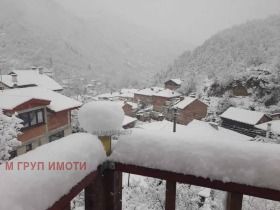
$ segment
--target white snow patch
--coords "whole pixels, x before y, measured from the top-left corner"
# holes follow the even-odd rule
[[[163,170],[186,174],[228,182],[232,182],[260,187],[265,187],[273,189],[280,190],[280,168],[279,164],[280,158],[279,153],[280,145],[273,145],[254,142],[241,141],[233,141],[226,139],[219,139],[214,136],[208,137],[206,136],[202,137],[191,131],[189,135],[164,132],[166,133],[137,129],[132,129],[132,135],[128,136],[121,136],[109,159],[121,163],[130,164]]]
[[[10,161],[14,164],[14,170],[6,170],[5,164],[0,165],[0,194],[1,200],[0,205],[0,209],[27,210],[38,210],[47,209],[56,202],[59,198],[68,193],[70,189],[83,179],[87,175],[91,172],[97,169],[98,166],[105,161],[106,155],[102,143],[97,137],[90,134],[82,133],[74,134],[48,144],[46,144],[33,150]],[[48,164],[49,162],[53,163],[54,162],[64,163],[71,162],[86,162],[86,170],[49,170]],[[26,170],[22,170],[23,167],[17,168],[19,162],[37,163],[42,161],[44,164],[44,170],[37,170],[37,164],[35,169],[31,171],[31,166]]]
[[[194,132],[197,138],[214,138],[222,140],[226,139],[236,141],[248,141],[252,139],[252,137],[247,136],[219,126],[218,125],[217,129],[212,126],[207,122],[196,120],[191,121],[187,126],[185,125],[176,124],[176,132],[188,135],[193,135]],[[173,122],[168,121],[166,120],[162,120],[164,121],[160,121],[139,125],[139,127],[144,129],[158,131],[173,132]]]
[[[124,112],[121,106],[118,102],[104,101],[94,101],[83,105],[80,109],[78,113],[78,117],[81,127],[85,130],[90,133],[101,133],[104,131],[114,131],[122,129],[122,124],[124,120]]]

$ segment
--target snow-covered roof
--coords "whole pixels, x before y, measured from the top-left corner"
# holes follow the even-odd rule
[[[125,115],[124,118],[122,126],[124,126],[136,121],[137,121],[137,118],[135,118]]]
[[[120,97],[133,98],[134,98],[134,93],[122,93],[118,96]]]
[[[10,97],[14,98],[14,99],[18,97],[19,98],[23,97],[30,98],[46,100],[51,101],[49,105],[46,107],[55,112],[57,112],[69,109],[73,109],[81,106],[83,104],[73,99],[53,91],[46,88],[38,87],[29,87],[27,88],[23,88],[9,89],[5,90],[0,93],[0,101],[2,101],[1,97]],[[21,99],[16,99],[19,100]]]
[[[120,95],[120,93],[118,92],[114,92],[110,93],[107,93],[101,94],[96,97],[100,98],[110,98],[119,97]]]
[[[96,136],[85,133],[76,133],[60,139],[60,140],[49,143],[39,147],[27,153],[14,158],[7,163],[14,165],[13,170],[9,170],[5,164],[0,165],[0,195],[1,199],[0,206],[0,210],[6,210],[25,209],[32,210],[47,209],[55,203],[60,198],[69,192],[71,188],[80,182],[86,176],[90,173],[97,170],[97,167],[106,160],[106,156],[104,148],[101,142]],[[35,164],[33,168],[29,165],[25,170],[19,162]],[[51,169],[49,164],[54,165]],[[58,163],[61,167],[61,169],[58,168]]]
[[[17,96],[5,95],[0,92],[0,109],[9,110],[11,110],[24,103],[31,100],[32,98],[33,97],[25,96]]]
[[[209,123],[197,120],[194,120],[187,125],[176,124],[176,132],[188,135],[191,133],[195,133],[195,136],[202,138],[208,138],[206,137],[212,138],[212,137],[217,139],[217,138],[221,140],[225,139],[229,139],[235,141],[248,141],[252,139],[251,137],[244,135],[222,127],[218,126],[218,129],[216,129],[209,124]],[[159,121],[141,125],[139,127],[144,129],[158,131],[173,132],[173,122],[171,122],[166,120],[162,120],[164,121]]]
[[[255,127],[266,131],[267,129],[268,123],[272,124],[271,125],[271,132],[277,134],[279,134],[280,136],[280,120],[273,120],[271,121],[257,125],[255,125]]]
[[[183,109],[196,100],[196,98],[188,97],[184,97],[184,99],[176,104],[176,105],[173,106],[180,109]]]
[[[171,98],[181,96],[181,94],[169,89],[165,89],[163,90],[158,92],[154,94],[154,96],[158,96],[167,98]]]
[[[121,91],[120,92],[124,94],[125,93],[134,93],[138,91],[140,89],[121,89]]]
[[[229,107],[221,116],[220,114],[220,117],[228,119],[239,122],[245,123],[251,125],[256,125],[265,114],[261,112],[253,111],[233,107]]]
[[[173,81],[175,84],[180,85],[181,85],[182,81],[182,80],[178,78],[176,79],[171,79],[165,82]]]
[[[13,74],[13,73],[17,75],[17,83],[12,82],[12,76],[10,75],[3,75],[2,80],[3,84],[4,84],[9,87],[13,87],[16,83],[17,86],[36,85],[36,86],[48,88],[48,89],[57,91],[58,90],[62,90],[63,88],[54,80],[45,74],[40,74],[38,70],[14,70],[9,74]]]
[[[164,90],[164,88],[158,87],[152,87],[148,88],[142,89],[134,93],[136,93],[141,95],[152,96],[158,92]]]
[[[125,164],[133,164],[133,165],[191,175],[198,177],[208,178],[211,180],[218,180],[226,183],[230,182],[249,185],[250,186],[263,187],[271,189],[280,190],[280,157],[279,153],[280,145],[262,143],[247,141],[233,141],[226,137],[222,139],[218,136],[211,136],[198,134],[196,132],[203,133],[203,130],[190,130],[188,134],[184,133],[179,133],[152,131],[134,128],[129,136],[121,136],[115,146],[109,159],[113,161]]]

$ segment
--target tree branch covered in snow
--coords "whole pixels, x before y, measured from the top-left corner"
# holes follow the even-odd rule
[[[10,117],[4,114],[2,110],[0,110],[0,164],[4,162],[5,161],[9,160],[10,156],[9,152],[12,151],[12,147],[16,147],[21,145],[21,142],[17,140],[17,136],[21,134],[20,129],[23,127],[21,123],[22,121],[14,115]]]

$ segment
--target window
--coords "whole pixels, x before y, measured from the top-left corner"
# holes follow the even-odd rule
[[[10,156],[9,160],[10,160],[17,156],[17,150],[12,151],[10,152]]]
[[[32,149],[32,144],[28,144],[27,146],[26,144],[26,152],[33,150]]]
[[[49,142],[51,142],[61,138],[64,137],[64,130],[59,132],[58,132],[50,136],[49,137]]]
[[[23,120],[23,123],[22,123],[24,127],[22,128],[29,128],[35,126],[39,124],[44,123],[44,109],[40,109],[36,110],[19,114],[19,118]]]

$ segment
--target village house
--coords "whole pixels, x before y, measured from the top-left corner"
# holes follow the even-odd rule
[[[131,102],[129,102],[125,101],[122,106],[122,107],[124,111],[125,115],[132,117],[135,117],[136,115],[137,110],[138,106],[138,104]]]
[[[58,92],[62,92],[63,88],[54,80],[43,72],[43,68],[39,68],[41,69],[31,70],[15,70],[11,71],[8,75],[2,75],[2,78],[0,82],[0,89],[12,89],[17,88],[34,87],[39,86],[37,87],[42,87]]]
[[[265,132],[262,133],[265,134],[266,137],[270,137],[271,135],[280,136],[280,120],[271,120],[273,121],[269,121],[261,124],[255,125],[256,128],[261,130]]]
[[[181,83],[182,83],[181,79],[171,79],[169,80],[164,83],[165,87],[165,89],[175,90],[181,87]]]
[[[272,120],[280,120],[280,113],[275,113],[268,115],[270,116]]]
[[[186,125],[195,119],[200,120],[205,117],[206,117],[207,113],[208,105],[200,100],[195,98],[189,97],[184,97],[183,99],[173,106],[173,109],[165,109],[164,115],[165,115],[167,119],[172,120],[173,121],[175,109],[177,113],[177,122],[180,124]]]
[[[259,131],[261,130],[255,128],[255,126],[266,122],[271,121],[271,118],[265,114],[261,112],[254,111],[243,109],[232,107],[230,107],[220,116],[222,121],[222,127],[224,127],[235,131],[249,136],[254,137],[258,135],[265,136],[265,131]]]
[[[29,87],[25,88],[7,89],[0,92],[0,107],[6,115],[10,116],[17,112],[19,118],[23,120],[22,134],[17,139],[22,142],[22,146],[13,150],[12,157],[23,154],[41,145],[51,142],[67,135],[71,134],[71,110],[76,109],[82,105],[81,103],[58,93],[46,88],[38,87]]]
[[[138,91],[134,93],[134,97],[135,101],[139,101],[145,105],[149,105],[153,104],[153,99],[155,94],[158,92],[163,90],[163,88],[159,87],[152,87],[150,88],[146,88]]]
[[[200,100],[196,98],[188,97],[186,97],[174,106],[177,108],[179,114],[177,119],[178,123],[185,125],[186,125],[194,119],[199,120],[200,120],[206,117],[207,113],[208,105]]]
[[[165,89],[165,90],[160,91],[154,94],[153,101],[153,110],[159,112],[163,112],[164,110],[164,106],[165,106],[167,101],[172,101],[172,100],[181,96],[181,94],[169,89]]]

